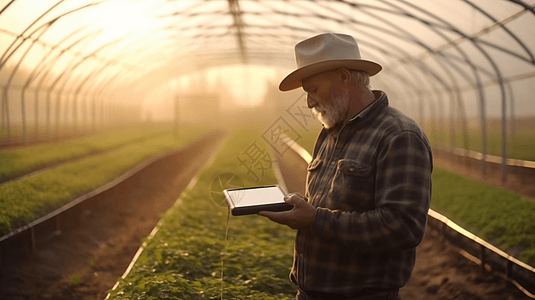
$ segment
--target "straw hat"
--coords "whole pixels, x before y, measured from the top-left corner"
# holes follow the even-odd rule
[[[279,85],[280,91],[289,91],[301,87],[301,81],[305,78],[322,72],[340,68],[354,69],[367,72],[371,76],[377,74],[382,68],[379,64],[366,60],[362,60],[357,43],[352,36],[343,34],[328,33],[324,33],[299,42],[295,47],[295,53],[297,69],[286,76]]]

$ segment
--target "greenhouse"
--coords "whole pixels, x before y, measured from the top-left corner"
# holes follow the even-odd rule
[[[535,0],[457,0],[453,1],[423,0],[215,0],[0,0],[0,156],[0,184],[5,200],[0,199],[0,234],[11,234],[85,193],[107,184],[145,159],[177,147],[186,148],[212,130],[234,133],[249,127],[259,128],[260,142],[266,142],[267,131],[282,125],[287,135],[310,152],[321,126],[303,114],[307,107],[306,93],[301,89],[286,93],[279,90],[280,81],[296,67],[295,44],[310,37],[327,32],[349,34],[357,41],[361,57],[382,65],[382,71],[371,77],[371,87],[388,93],[390,105],[416,121],[428,137],[438,166],[456,168],[463,164],[470,167],[462,175],[509,190],[530,203],[535,194],[532,181],[535,176],[535,137],[532,129],[535,125]],[[68,196],[11,218],[21,202],[7,198],[20,192],[13,190],[17,180],[30,180],[34,173],[96,154],[101,155],[119,149],[126,151],[98,165],[117,163],[125,157],[131,158],[103,180],[57,193]],[[513,257],[522,252],[521,260],[533,266],[535,243],[529,234],[499,246]],[[483,236],[487,232],[466,220],[464,224]],[[70,175],[58,175],[58,182],[79,181]],[[271,155],[287,153],[268,144]],[[61,143],[91,137],[71,147]],[[34,197],[24,193],[23,199],[41,199],[43,192]],[[28,151],[24,159],[16,160],[19,151]],[[54,144],[58,147],[45,150],[36,147]],[[125,148],[129,147],[145,150],[143,155]],[[486,240],[494,243],[498,238],[491,235]],[[36,181],[27,185],[34,187],[44,183]],[[255,179],[262,181],[265,168]],[[253,174],[250,168],[242,177]],[[520,240],[523,246],[512,246]]]

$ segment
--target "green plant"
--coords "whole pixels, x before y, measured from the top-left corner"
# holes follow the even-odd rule
[[[0,151],[0,180],[6,180],[19,175],[47,165],[83,157],[103,151],[120,147],[130,144],[153,138],[160,135],[171,132],[170,128],[162,126],[151,126],[142,125],[111,129],[97,134],[71,140],[52,143],[48,143],[11,150]]]
[[[535,212],[535,202],[511,192],[482,183],[462,176],[439,167],[435,167],[433,174],[432,208],[445,215],[470,231],[489,241],[495,241],[496,246],[505,251],[509,251],[520,248],[519,253],[514,253],[522,260],[531,264],[535,264],[535,223],[533,219]]]
[[[527,127],[520,127],[513,133],[509,132],[507,136],[507,158],[535,161],[535,153],[533,150],[535,146],[535,140],[533,137],[532,126]],[[463,130],[456,128],[453,139],[455,147],[471,150],[478,152],[483,152],[483,147],[481,130],[469,129],[465,135]],[[494,126],[487,132],[486,143],[486,152],[491,155],[498,156],[502,156],[502,145],[501,128]],[[439,132],[435,129],[425,131],[433,147],[441,146],[445,149],[449,149],[452,140],[451,133],[447,130],[443,132]]]
[[[71,285],[72,286],[78,286],[81,282],[81,277],[80,273],[77,272],[69,277]]]
[[[164,221],[153,239],[146,239],[147,245],[126,279],[120,279],[118,288],[110,293],[112,299],[220,299],[222,295],[224,299],[289,299],[295,297],[295,289],[288,278],[293,256],[293,243],[295,231],[256,215],[234,217],[228,215],[228,209],[216,204],[222,202],[220,194],[210,194],[212,181],[221,174],[231,171],[241,178],[245,186],[276,184],[276,179],[271,169],[257,180],[247,174],[247,168],[240,167],[237,159],[254,140],[261,141],[260,131],[249,130],[239,132],[232,136],[217,155],[213,164],[202,170],[194,187],[183,192],[178,203],[161,217]],[[229,232],[225,240],[227,225]]]
[[[13,228],[14,224],[25,224],[74,199],[80,195],[106,184],[149,157],[165,151],[183,146],[198,137],[205,130],[200,128],[191,128],[178,142],[171,133],[138,141],[113,151],[91,156],[72,162],[62,164],[33,176],[7,182],[0,185],[0,232],[9,233]]]

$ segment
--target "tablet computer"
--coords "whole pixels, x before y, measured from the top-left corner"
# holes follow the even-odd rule
[[[284,197],[286,196],[286,192],[278,185],[272,185],[266,186],[244,188],[228,189],[222,191],[233,216],[241,215],[256,214],[261,211],[283,211],[292,209],[292,206],[284,202]]]

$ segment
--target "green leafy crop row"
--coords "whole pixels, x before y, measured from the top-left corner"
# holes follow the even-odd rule
[[[443,214],[465,228],[488,241],[495,242],[496,246],[526,262],[535,265],[535,223],[532,218],[535,214],[535,201],[518,195],[514,193],[479,182],[475,180],[469,179],[439,167],[435,167],[433,174],[432,208]]]
[[[535,153],[533,150],[535,146],[535,141],[531,128],[528,129],[518,130],[513,134],[509,133],[507,144],[507,154],[508,158],[535,161]],[[454,137],[455,143],[455,147],[481,152],[483,151],[482,138],[480,130],[469,130],[465,135],[463,131],[457,130]],[[489,131],[486,140],[486,150],[488,154],[501,157],[502,153],[502,143],[501,130]],[[451,135],[448,131],[439,133],[436,129],[426,132],[433,147],[439,146],[448,149],[451,142]]]
[[[191,128],[187,135],[183,134],[178,141],[169,133],[131,143],[114,151],[92,156],[88,156],[76,161],[65,163],[32,176],[6,182],[0,185],[0,233],[8,234],[15,224],[25,224],[42,216],[50,211],[74,199],[84,193],[95,189],[113,180],[126,171],[150,157],[170,149],[182,146],[196,138],[202,133],[204,129],[195,129]]]
[[[156,135],[161,134],[165,131],[169,132],[171,129],[160,126],[139,125],[114,129],[86,137],[55,143],[49,143],[23,148],[0,151],[0,180],[8,179],[48,164],[80,157],[101,151],[114,148],[145,139],[154,138]]]
[[[154,238],[147,240],[147,245],[126,279],[120,279],[118,287],[110,293],[110,299],[222,299],[280,299],[295,298],[295,289],[288,278],[293,256],[293,244],[295,232],[287,227],[277,224],[257,215],[245,216],[229,216],[221,191],[218,178],[223,174],[234,174],[242,180],[244,186],[267,185],[277,183],[271,167],[257,181],[244,166],[240,166],[238,159],[248,147],[256,141],[261,144],[260,133],[254,130],[240,131],[231,137],[218,153],[213,164],[202,170],[194,187],[183,192],[178,203],[163,216],[164,221]],[[228,239],[225,240],[228,216]]]

